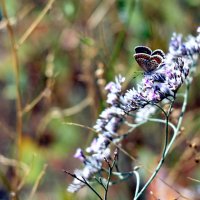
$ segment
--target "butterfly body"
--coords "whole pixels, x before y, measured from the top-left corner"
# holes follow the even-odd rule
[[[152,51],[149,47],[143,46],[138,46],[135,48],[135,52],[134,57],[137,62],[140,66],[146,72],[150,72],[156,69],[162,62],[165,57],[165,55],[163,51],[159,49]]]

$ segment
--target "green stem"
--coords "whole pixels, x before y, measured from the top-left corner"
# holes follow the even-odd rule
[[[159,119],[155,118],[148,118],[148,119],[141,122],[137,124],[132,124],[128,122],[126,122],[124,123],[130,127],[132,127],[128,132],[123,135],[123,136],[128,134],[138,127],[144,124],[149,121],[152,122],[157,122],[161,123],[166,124],[166,120]],[[175,132],[176,128],[172,123],[168,121],[168,124]]]
[[[98,193],[87,181],[84,177],[79,178],[79,177],[76,176],[76,175],[69,172],[65,170],[62,171],[74,178],[87,185],[97,196],[100,200],[104,200],[103,199]]]
[[[85,184],[97,195],[100,200],[104,200],[102,198],[94,188],[88,183],[84,177],[82,177],[84,181]],[[81,179],[78,179],[76,176],[77,179],[81,181]]]
[[[134,169],[134,173],[136,177],[136,186],[134,198],[135,199],[138,193],[139,189],[140,182],[140,178],[139,173],[135,170]]]
[[[167,113],[162,109],[161,109],[165,115],[166,117],[166,119],[165,142],[163,150],[162,156],[159,163],[158,164],[154,172],[143,187],[140,191],[140,192],[135,194],[134,199],[135,200],[137,200],[141,195],[144,191],[154,179],[162,166],[163,163],[166,157],[169,150],[175,139],[178,132],[177,129],[179,130],[182,121],[180,116],[179,121],[181,122],[178,122],[178,124],[176,128],[173,136],[169,144],[170,145],[166,145],[168,144],[168,140],[169,124],[169,116],[171,112],[174,102],[174,100],[170,105],[170,107]],[[184,101],[182,108],[182,113],[184,113],[186,106],[187,98],[185,98]],[[186,93],[188,93],[187,90]],[[186,94],[185,96],[187,96]]]
[[[168,153],[178,134],[179,132],[179,130],[181,126],[183,119],[183,115],[185,112],[187,104],[188,98],[189,87],[190,85],[186,83],[186,88],[187,86],[184,96],[184,101],[182,107],[180,116],[178,122],[176,129],[170,142],[167,147],[165,154],[165,158]]]
[[[148,118],[148,121],[154,122],[158,122],[161,123],[166,124],[166,120],[159,119],[153,118]],[[172,125],[172,123],[168,121],[168,124],[175,132],[176,128],[174,125],[173,123]]]
[[[112,170],[113,169],[109,168],[109,171],[107,183],[105,189],[104,200],[108,199],[107,198],[108,191],[110,179],[111,177]]]
[[[113,169],[114,165],[115,166],[116,161],[115,158],[112,164],[112,167],[108,162],[109,168],[109,172],[108,176],[107,180],[108,178],[107,183],[105,189],[104,200],[107,200],[107,196],[109,187],[109,184],[110,182]]]

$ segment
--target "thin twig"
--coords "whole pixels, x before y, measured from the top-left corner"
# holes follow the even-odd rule
[[[154,172],[143,187],[134,199],[135,200],[137,200],[139,197],[154,179],[155,178],[165,159],[170,149],[176,138],[178,133],[183,119],[183,115],[186,109],[187,102],[188,98],[189,84],[186,84],[187,87],[185,92],[183,105],[182,106],[181,114],[179,118],[179,120],[174,133],[172,138],[168,145],[166,145],[167,143],[167,138],[166,139],[165,145],[164,148],[163,152],[162,157],[156,168]],[[173,105],[173,101],[168,111],[167,115],[166,116],[168,120],[169,116],[169,115],[171,111]],[[166,125],[166,138],[167,136],[168,137],[167,131],[168,133],[168,122]]]
[[[76,105],[69,108],[68,108],[61,110],[60,108],[56,107],[51,109],[44,117],[41,121],[39,125],[38,126],[38,131],[37,129],[38,134],[41,134],[43,132],[50,121],[55,118],[62,118],[74,115],[80,112],[84,109],[91,104],[92,101],[91,98],[87,98],[85,99]],[[70,123],[69,125],[71,125]]]
[[[27,16],[34,7],[34,5],[32,4],[30,4],[22,8],[22,11],[21,9],[19,15],[15,17],[16,16],[10,17],[9,18],[10,25],[14,26],[15,25],[20,21]],[[0,22],[0,30],[5,29],[7,26],[8,21],[6,19],[1,21]]]
[[[85,184],[97,195],[100,200],[104,200],[103,199],[93,187],[88,183],[84,177],[79,178],[79,177],[76,176],[76,175],[65,170],[62,171],[76,179]]]
[[[15,39],[14,32],[9,20],[6,8],[5,0],[1,0],[2,6],[2,11],[6,21],[7,19],[7,29],[10,39],[12,52],[13,62],[13,66],[15,73],[16,91],[16,97],[17,95],[16,102],[16,108],[17,114],[16,118],[17,118],[16,123],[17,141],[16,143],[17,151],[18,156],[17,154],[18,160],[21,156],[21,150],[22,132],[22,115],[21,117],[22,105],[21,100],[20,87],[19,80],[20,82],[19,65],[19,61],[18,54],[17,52]]]
[[[21,168],[26,174],[29,170],[29,169],[28,165],[23,162],[21,162],[17,160],[8,158],[0,154],[0,163],[6,166],[10,166],[18,168]]]
[[[34,185],[28,198],[28,200],[32,200],[35,193],[41,181],[41,180],[45,174],[46,172],[47,166],[49,165],[45,164],[44,164],[43,168],[36,180],[36,181]]]
[[[25,114],[29,112],[46,96],[46,93],[49,93],[49,89],[47,88],[45,88],[36,98],[31,101],[33,102],[31,102],[27,105],[25,107],[22,111],[21,115],[23,116]]]
[[[45,7],[44,8],[35,20],[25,32],[21,37],[18,42],[16,48],[18,49],[27,39],[35,29],[41,21],[43,18],[51,8],[53,3],[54,3],[55,0],[49,0]]]
[[[135,191],[139,193],[134,194],[134,200],[137,200],[139,197],[154,179],[159,171],[161,167],[164,162],[166,155],[166,153],[168,141],[169,123],[168,125],[169,117],[169,116],[171,112],[174,102],[173,100],[172,103],[170,105],[169,109],[167,113],[159,106],[157,105],[158,108],[161,109],[164,114],[166,118],[166,122],[165,137],[165,141],[163,150],[161,159],[154,172],[143,187],[140,191],[141,192],[138,192],[138,190]],[[137,180],[139,180],[138,178]],[[138,184],[137,185],[138,187]]]
[[[178,123],[176,129],[176,130],[169,144],[168,145],[167,150],[166,148],[166,153],[164,154],[168,154],[168,153],[171,148],[171,147],[175,140],[177,135],[178,135],[179,131],[180,128],[183,120],[183,115],[185,112],[188,100],[188,96],[189,90],[190,85],[188,84],[186,84],[186,88],[187,86],[184,96],[184,101],[182,106],[181,113],[179,117]]]
[[[107,181],[105,188],[104,200],[107,200],[108,191],[111,178],[112,172],[116,162],[117,156],[117,155],[116,153],[112,164],[111,166],[109,162],[105,157],[106,164],[107,162],[109,169],[109,171]]]
[[[134,172],[136,179],[136,186],[134,198],[135,199],[139,191],[140,182],[140,178],[139,174],[137,170],[132,171]]]
[[[188,179],[195,182],[200,183],[200,180],[195,179],[190,177],[187,177]]]
[[[87,24],[89,28],[90,29],[94,29],[102,20],[109,10],[113,4],[114,4],[115,0],[108,0],[110,1],[105,0],[101,2],[101,3],[92,14],[88,20]]]
[[[107,140],[116,147],[128,157],[133,160],[137,162],[139,165],[143,166],[143,165],[139,163],[139,162],[136,158],[131,155],[125,150],[121,147],[115,143],[107,137],[103,135],[101,135],[107,139],[105,140]],[[80,127],[85,128],[97,134],[98,136],[99,132],[95,131],[93,128],[79,124],[75,123],[67,122],[66,123],[62,123],[64,124],[76,126]]]
[[[47,60],[46,69],[46,73],[45,73],[47,78],[46,85],[46,86],[41,93],[28,104],[26,105],[24,109],[23,109],[21,114],[23,115],[29,112],[44,98],[50,97],[54,83],[55,76],[54,73],[54,64],[53,66],[54,55],[51,53],[49,53],[46,60]]]
[[[166,124],[166,120],[159,119],[153,118],[148,118],[148,121],[156,122],[160,122],[161,123]],[[168,125],[175,131],[176,129],[175,125],[172,123],[168,121]]]
[[[24,185],[27,178],[31,171],[32,171],[33,167],[34,160],[35,156],[35,155],[34,153],[31,161],[29,165],[28,164],[29,168],[25,173],[23,176],[23,178],[22,178],[20,183],[18,184],[17,189],[16,191],[20,191]]]

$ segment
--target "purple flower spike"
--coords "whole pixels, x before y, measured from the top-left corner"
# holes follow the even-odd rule
[[[82,149],[78,148],[76,151],[75,155],[74,153],[74,158],[78,158],[80,161],[84,161],[85,159],[84,153],[83,153]]]
[[[74,171],[77,177],[84,177],[85,180],[89,181],[97,172],[101,170],[104,158],[109,158],[111,151],[111,141],[114,142],[119,141],[120,136],[119,130],[126,119],[127,114],[136,110],[139,110],[134,121],[139,122],[147,119],[149,115],[153,114],[156,110],[151,106],[159,102],[168,97],[174,97],[177,91],[187,78],[190,71],[194,70],[194,67],[200,53],[200,26],[197,31],[199,34],[195,37],[189,35],[183,43],[183,37],[174,33],[171,40],[168,53],[164,56],[163,56],[161,61],[157,60],[155,69],[146,71],[140,84],[135,88],[130,89],[122,93],[122,84],[126,79],[120,75],[115,78],[115,82],[109,82],[105,88],[108,91],[107,98],[108,107],[101,113],[94,126],[94,129],[99,133],[98,137],[93,140],[91,144],[85,151],[90,155],[84,156],[82,149],[77,149],[76,153],[74,156],[82,161],[84,165],[83,169]],[[75,178],[68,188],[68,192],[76,192],[85,185],[82,182],[76,179]],[[140,65],[144,58],[143,54],[136,57],[140,59]],[[163,51],[160,50],[153,53],[159,57],[158,53]],[[147,51],[149,48],[143,48],[142,49]],[[152,53],[152,59],[155,58]]]

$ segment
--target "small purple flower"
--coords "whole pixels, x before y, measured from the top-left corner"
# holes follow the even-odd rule
[[[136,123],[139,123],[148,119],[151,115],[155,113],[156,109],[156,107],[151,105],[148,105],[143,108],[141,108],[137,111],[136,115],[135,120]]]
[[[74,158],[78,158],[79,160],[84,161],[85,159],[84,153],[83,153],[82,149],[78,148],[76,151],[75,155],[74,153]]]
[[[106,90],[111,93],[117,93],[121,92],[121,82],[122,84],[125,80],[125,78],[120,75],[119,76],[115,78],[115,82],[111,82],[106,85],[105,90]]]

